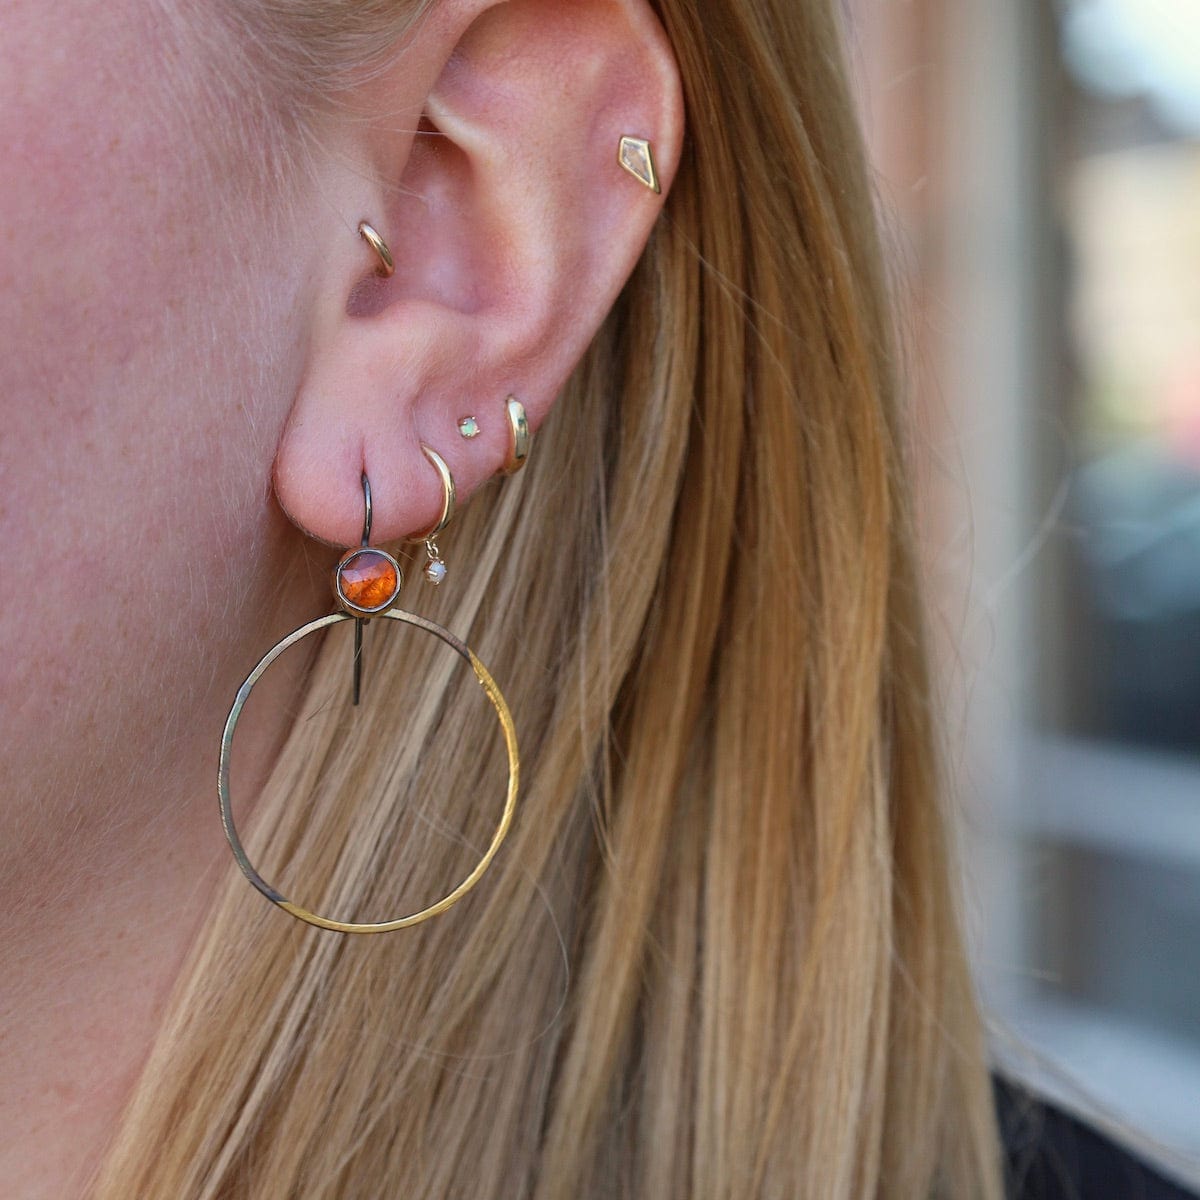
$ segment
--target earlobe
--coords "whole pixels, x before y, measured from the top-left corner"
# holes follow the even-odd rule
[[[329,285],[340,298],[316,327],[305,375],[278,450],[274,478],[281,505],[301,527],[336,545],[354,541],[361,472],[367,470],[375,494],[375,540],[385,542],[413,536],[434,521],[443,493],[420,448],[426,442],[448,463],[461,504],[484,480],[511,465],[510,395],[521,399],[528,427],[537,428],[611,307],[646,243],[679,159],[683,119],[677,70],[665,35],[645,0],[510,0],[490,5],[460,30],[439,22],[417,32],[392,81],[375,79],[359,106],[378,105],[379,119],[345,127],[349,156],[370,164],[377,182],[369,187],[342,174],[394,262],[394,274],[374,282],[370,307],[357,309],[350,298],[383,264],[383,250],[353,233],[364,213],[329,223]],[[407,158],[396,168],[397,128],[382,115],[403,91],[410,106],[414,62],[438,65],[420,102],[422,120],[409,124]],[[470,416],[475,434],[462,437],[459,423]]]

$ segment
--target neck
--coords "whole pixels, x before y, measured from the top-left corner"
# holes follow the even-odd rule
[[[20,805],[0,809],[0,997],[0,1173],[6,1193],[27,1200],[61,1200],[83,1194],[155,1037],[167,999],[223,871],[231,862],[218,817],[216,771],[218,740],[232,694],[274,635],[257,624],[245,638],[188,650],[218,665],[168,729],[161,720],[148,724],[159,736],[131,746],[123,764],[89,786],[81,777],[70,802],[40,787]],[[310,655],[292,650],[265,676],[237,734],[235,781],[244,813],[260,788],[285,736]],[[265,623],[283,629],[313,616],[322,601],[303,594]],[[246,905],[265,903],[247,886]],[[30,811],[43,818],[30,829]]]

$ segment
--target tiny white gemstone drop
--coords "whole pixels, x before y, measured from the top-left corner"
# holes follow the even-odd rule
[[[446,565],[444,561],[440,559],[431,559],[426,565],[424,574],[427,580],[434,585],[440,584],[445,579],[447,571]]]

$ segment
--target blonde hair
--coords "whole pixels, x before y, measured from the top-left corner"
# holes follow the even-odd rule
[[[540,435],[525,473],[477,495],[446,541],[454,576],[420,608],[470,640],[505,690],[519,726],[525,782],[513,832],[482,884],[452,911],[412,930],[376,938],[339,937],[303,927],[261,901],[231,866],[96,1184],[97,1199],[245,1197],[641,1197],[1000,1198],[999,1157],[981,1026],[956,915],[917,582],[891,322],[869,188],[832,7],[817,0],[705,0],[655,0],[684,78],[689,129],[679,176],[643,260]],[[452,654],[416,633],[371,627],[365,705],[347,715],[348,651],[339,626],[322,646],[290,737],[255,811],[253,849],[296,900],[338,915],[377,920],[430,902],[466,873],[500,811],[503,778],[491,711]],[[412,5],[313,0],[260,9],[238,0],[280,75],[325,91],[401,34]]]

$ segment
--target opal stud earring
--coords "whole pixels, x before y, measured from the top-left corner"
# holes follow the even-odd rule
[[[649,140],[631,136],[621,136],[618,149],[618,161],[621,166],[648,188],[657,194],[661,194],[661,188]]]
[[[478,422],[474,416],[464,416],[457,423],[457,427],[460,434],[464,439],[469,440],[479,435],[480,429]]]

